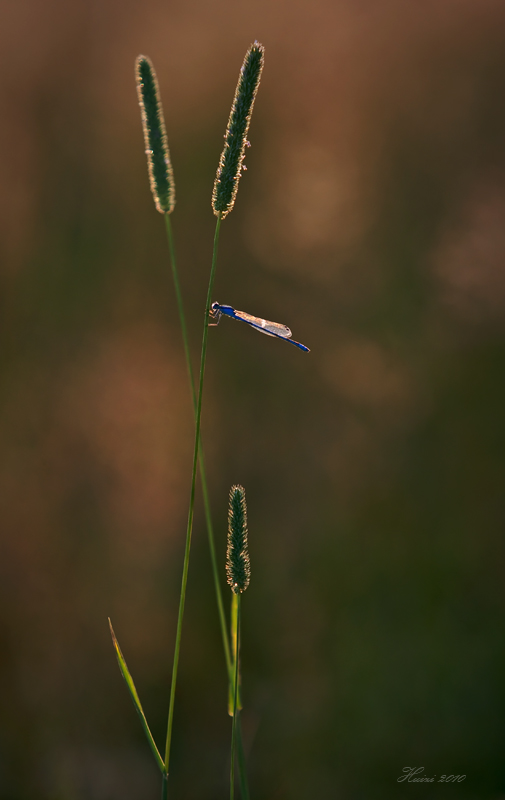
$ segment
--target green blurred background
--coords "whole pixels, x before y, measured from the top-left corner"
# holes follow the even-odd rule
[[[106,621],[110,614],[158,742],[164,735],[190,479],[193,426],[163,225],[150,196],[132,66],[138,53],[150,55],[158,71],[177,186],[177,203],[172,219],[196,364],[214,226],[209,199],[243,53],[255,38],[266,46],[266,64],[250,131],[251,144],[235,210],[223,224],[215,300],[292,326],[294,337],[312,348],[309,355],[226,320],[210,332],[204,419],[204,437],[223,579],[227,493],[239,481],[248,493],[252,581],[243,603],[243,725],[255,800],[373,800],[395,798],[505,798],[503,578],[505,503],[505,6],[501,0],[260,0],[250,5],[241,0],[5,0],[0,10],[1,99],[0,528],[0,797],[4,800],[142,800],[159,797],[159,777],[116,664]],[[175,721],[171,797],[214,800],[227,796],[230,721],[226,712],[226,685],[201,504],[197,510]],[[462,784],[398,784],[405,766],[425,767],[425,775],[466,774]]]

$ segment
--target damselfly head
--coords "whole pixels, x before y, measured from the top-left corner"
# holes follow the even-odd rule
[[[221,312],[220,307],[218,302],[213,302],[210,307],[209,312],[209,318],[214,321],[207,323],[212,326],[216,326],[219,322],[221,316]]]

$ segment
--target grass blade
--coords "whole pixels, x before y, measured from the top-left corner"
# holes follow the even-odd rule
[[[204,317],[204,326],[203,331],[197,406],[195,417],[195,438],[190,499],[186,535],[186,540],[176,636],[172,674],[165,752],[165,771],[168,775],[172,732],[175,696],[180,650],[188,574],[194,512],[194,507],[198,458],[200,450],[200,432],[204,377],[208,336],[209,315],[216,269],[221,216],[218,214],[215,231],[212,261]]]
[[[120,670],[129,690],[132,700],[139,716],[147,738],[152,751],[160,770],[164,773],[165,769],[163,760],[159,752],[147,722],[137,691],[114,632],[110,619],[109,620],[110,630]]]
[[[226,666],[231,684],[232,678],[232,664],[227,633],[227,627],[219,578],[209,497],[207,486],[202,443],[200,438],[199,449],[199,464],[205,516],[207,529],[213,577]],[[174,244],[170,216],[166,213],[165,220],[171,266],[181,329],[185,356],[188,373],[195,420],[197,412],[197,399],[193,371],[191,361],[188,336],[181,290],[176,262]]]

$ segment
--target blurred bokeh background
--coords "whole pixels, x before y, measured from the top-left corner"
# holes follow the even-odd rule
[[[253,798],[276,800],[464,797],[495,800],[505,797],[504,675],[505,367],[505,6],[501,0],[258,0],[253,5],[239,0],[5,0],[1,7],[0,312],[0,797],[4,800],[142,800],[159,796],[159,777],[116,663],[106,621],[110,615],[158,742],[163,742],[190,480],[192,419],[163,224],[149,192],[132,65],[139,52],[150,55],[158,71],[176,180],[177,204],[172,219],[196,364],[214,227],[209,198],[243,53],[255,38],[266,46],[266,65],[251,126],[247,165],[234,211],[223,224],[215,300],[292,326],[294,337],[312,348],[309,355],[226,320],[211,332],[204,416],[204,437],[223,580],[227,494],[233,482],[247,487],[253,580],[243,602],[243,720]],[[230,733],[223,662],[201,505],[196,515],[175,724],[171,796],[207,800],[226,797]],[[426,775],[466,774],[457,786],[396,783],[405,766],[424,767]]]

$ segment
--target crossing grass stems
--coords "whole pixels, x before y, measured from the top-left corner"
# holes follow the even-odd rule
[[[233,717],[232,736],[232,770],[230,790],[233,799],[235,755],[238,763],[242,800],[249,800],[249,795],[239,718],[240,702],[239,684],[240,594],[244,589],[232,588],[231,636],[229,640],[220,585],[201,437],[201,420],[210,307],[216,271],[221,222],[233,209],[243,168],[250,121],[264,63],[264,47],[255,41],[245,54],[226,130],[224,147],[220,158],[212,195],[212,206],[216,221],[210,273],[204,314],[199,376],[196,386],[191,363],[189,341],[176,262],[174,240],[170,218],[175,206],[175,185],[158,82],[153,64],[147,56],[140,55],[135,62],[135,75],[141,115],[150,186],[156,209],[164,216],[170,260],[195,418],[195,433],[186,538],[172,672],[167,730],[164,753],[160,753],[151,732],[134,683],[109,620],[112,638],[120,670],[126,683],[162,777],[162,799],[167,798],[175,698],[192,536],[197,470],[200,472],[215,591],[232,706],[229,710]],[[245,494],[242,501],[238,492],[236,511],[245,520]],[[248,570],[248,563],[242,560],[242,569]],[[232,487],[232,492],[242,491],[242,487]]]

